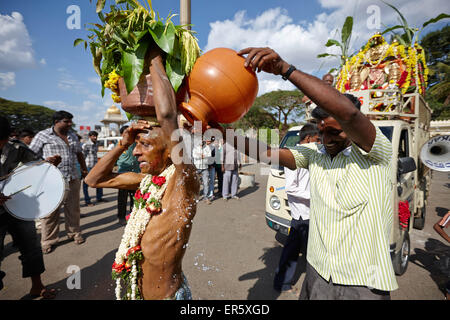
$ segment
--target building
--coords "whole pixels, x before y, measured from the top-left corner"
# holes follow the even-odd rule
[[[104,119],[100,121],[103,125],[99,134],[99,138],[115,137],[120,135],[119,130],[122,125],[128,122],[128,121],[121,113],[118,107],[113,105],[109,108],[108,108],[105,114]]]

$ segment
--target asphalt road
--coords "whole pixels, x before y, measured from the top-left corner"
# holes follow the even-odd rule
[[[262,170],[260,165],[250,165],[245,167],[245,171],[256,173],[256,187],[239,190],[240,199],[226,201],[217,198],[212,204],[200,203],[193,225],[192,233],[183,263],[184,272],[190,284],[194,300],[296,300],[299,296],[289,293],[280,294],[272,289],[272,280],[282,249],[283,238],[267,227],[264,219],[266,176],[260,174]],[[108,202],[96,204],[92,207],[85,207],[82,200],[82,231],[87,241],[79,246],[65,238],[63,218],[61,218],[60,243],[52,253],[44,256],[46,271],[42,276],[43,283],[57,290],[57,300],[114,300],[114,284],[110,276],[112,263],[123,232],[124,227],[119,225],[116,218],[117,190],[105,189],[104,194]],[[399,288],[391,294],[393,300],[440,300],[444,298],[443,287],[449,276],[449,267],[450,254],[449,246],[432,230],[432,225],[450,209],[450,175],[436,172],[433,176],[430,195],[427,206],[426,227],[422,230],[413,230],[411,234],[411,256],[407,272],[398,278]],[[12,245],[12,239],[8,234],[5,240],[5,258],[0,268],[7,273],[4,279],[4,289],[0,291],[0,300],[11,300],[26,299],[31,286],[31,280],[20,277],[22,270],[18,252]],[[300,289],[305,275],[305,258],[300,256],[295,288]],[[80,270],[79,277],[73,274]],[[94,190],[90,188],[90,193],[94,196]]]

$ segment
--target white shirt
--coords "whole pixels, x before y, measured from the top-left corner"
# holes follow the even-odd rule
[[[210,146],[205,144],[206,145],[199,144],[193,148],[192,156],[194,163],[195,167],[199,170],[203,170],[208,169],[208,165],[213,163],[213,160],[211,156],[212,155]]]
[[[291,211],[291,215],[293,219],[299,220],[300,216],[304,220],[309,220],[310,202],[310,186],[309,171],[306,169],[300,168],[296,170],[291,170],[285,167],[285,184],[286,182],[285,190],[287,194],[288,199],[288,203]]]

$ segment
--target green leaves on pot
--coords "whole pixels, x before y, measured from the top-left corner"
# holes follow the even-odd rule
[[[145,62],[145,56],[150,43],[151,42],[145,41],[140,41],[133,50],[126,50],[122,52],[122,75],[127,88],[127,92],[130,93],[137,84],[141,75],[142,74]]]
[[[153,27],[148,29],[154,40],[157,45],[165,52],[169,55],[174,55],[175,37],[176,29],[172,22],[169,22],[166,26],[159,20]]]
[[[110,12],[106,13],[102,12],[105,6],[105,0],[97,0],[96,10],[100,21],[96,23],[90,23],[94,27],[88,29],[91,33],[88,37],[88,41],[81,39],[75,39],[74,46],[84,43],[85,50],[89,44],[93,58],[94,68],[101,78],[102,84],[102,95],[104,90],[104,82],[108,80],[109,74],[113,71],[123,77],[128,93],[135,87],[142,75],[149,72],[145,57],[150,47],[156,44],[166,53],[166,72],[176,92],[181,84],[185,75],[189,73],[200,53],[197,41],[190,30],[184,29],[180,26],[175,26],[171,20],[174,15],[167,17],[163,23],[151,7],[151,1],[147,0],[146,7],[140,4],[138,0],[116,0],[114,5],[110,5]]]
[[[175,92],[177,92],[183,81],[185,75],[184,72],[181,61],[182,60],[176,59],[172,56],[167,56],[165,68],[166,68],[166,73],[170,81]]]

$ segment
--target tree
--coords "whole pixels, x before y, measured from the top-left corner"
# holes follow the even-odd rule
[[[432,120],[437,119],[441,120],[446,119],[450,119],[450,112],[449,108],[450,104],[450,58],[449,54],[450,50],[450,26],[447,25],[440,30],[429,33],[422,38],[421,45],[425,51],[427,63],[429,70],[429,87],[426,94],[426,100],[433,111]]]
[[[0,115],[5,116],[9,120],[11,127],[14,127],[18,131],[25,128],[30,128],[36,132],[40,131],[52,126],[52,117],[55,112],[56,111],[43,106],[29,104],[26,102],[16,102],[0,98]]]
[[[448,54],[450,51],[450,26],[447,25],[440,30],[434,31],[429,33],[423,37],[420,44],[425,49],[426,59],[429,70],[429,77],[428,77],[430,86],[432,86],[439,82],[450,80],[450,57]]]
[[[269,92],[256,98],[252,108],[255,106],[257,107],[261,107],[271,113],[277,120],[279,124],[279,128],[282,132],[289,128],[288,123],[288,118],[294,114],[297,117],[301,117],[304,112],[303,108],[301,108],[302,103],[302,99],[304,95],[301,91],[297,90],[288,91],[286,90],[279,90],[275,91]]]
[[[246,115],[242,118],[236,122],[232,124],[232,127],[236,129],[243,129],[245,130],[251,128],[255,129],[266,128],[279,128],[279,123],[271,113],[264,109],[260,106],[252,106]]]

